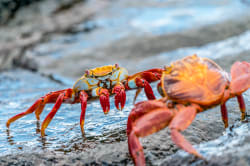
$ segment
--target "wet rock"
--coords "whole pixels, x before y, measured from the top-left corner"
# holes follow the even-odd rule
[[[4,0],[0,1],[0,25],[3,24],[4,24],[10,19],[14,17],[16,13],[20,8],[28,5],[32,3],[40,1],[41,0],[14,0],[16,1],[10,0]]]
[[[61,1],[49,1],[45,1],[39,2],[39,5],[31,5],[24,9],[18,11],[17,17],[11,20],[8,25],[1,27],[0,32],[0,60],[1,64],[5,64],[0,66],[0,70],[9,69],[15,67],[21,67],[30,69],[37,70],[39,61],[35,62],[33,60],[36,55],[29,54],[29,50],[32,50],[33,47],[39,43],[45,41],[49,39],[51,34],[55,34],[66,33],[70,32],[72,28],[75,24],[81,23],[87,20],[95,14],[99,10],[104,6],[104,3],[86,3],[83,1],[74,0],[76,1],[67,0]],[[23,62],[28,60],[33,62]],[[46,7],[50,5],[50,8]]]

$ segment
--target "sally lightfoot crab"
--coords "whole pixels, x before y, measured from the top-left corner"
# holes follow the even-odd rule
[[[36,118],[39,120],[42,112],[46,104],[51,103],[55,103],[55,104],[50,113],[46,117],[42,124],[41,129],[41,135],[44,136],[45,134],[45,130],[56,113],[60,107],[62,103],[68,103],[70,104],[81,103],[80,125],[82,133],[84,133],[84,121],[86,108],[88,100],[92,99],[99,98],[103,111],[106,115],[109,111],[110,107],[109,99],[109,95],[115,94],[115,104],[116,108],[122,110],[125,104],[126,99],[126,95],[125,91],[132,89],[138,89],[135,97],[135,99],[143,87],[145,92],[148,99],[155,99],[152,89],[149,83],[159,80],[161,76],[163,69],[152,69],[137,73],[133,75],[129,76],[126,69],[115,64],[115,65],[104,66],[85,71],[85,74],[81,78],[77,80],[72,89],[71,88],[48,93],[44,96],[39,98],[33,105],[24,112],[18,114],[12,117],[7,121],[6,125],[9,129],[10,124],[20,118],[28,114],[35,112]]]
[[[136,104],[130,113],[128,118],[127,127],[128,143],[129,151],[136,165],[145,165],[145,160],[142,147],[139,141],[139,138],[152,134],[168,126],[170,128],[172,141],[178,146],[187,152],[196,156],[196,157],[203,158],[181,134],[180,132],[186,129],[192,122],[197,114],[217,105],[221,105],[221,114],[225,127],[228,127],[228,120],[227,109],[225,104],[227,100],[233,97],[237,97],[241,113],[241,119],[245,119],[246,111],[242,93],[250,88],[250,63],[246,62],[235,62],[231,69],[231,82],[229,78],[229,75],[214,62],[206,58],[201,58],[193,55],[172,63],[169,67],[165,67],[165,70],[162,75],[161,81],[158,85],[158,90],[163,97],[162,99],[141,102]]]

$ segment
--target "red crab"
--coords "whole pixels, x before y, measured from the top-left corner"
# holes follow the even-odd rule
[[[180,132],[186,129],[193,121],[197,113],[202,112],[214,106],[221,105],[221,112],[225,127],[228,127],[228,119],[226,105],[226,101],[231,98],[236,96],[238,100],[239,106],[242,114],[241,119],[245,119],[245,106],[242,94],[244,92],[250,88],[250,63],[246,62],[235,62],[231,69],[231,82],[227,73],[213,61],[206,58],[201,58],[193,55],[174,62],[169,67],[165,67],[165,71],[163,72],[160,84],[158,84],[158,90],[164,97],[158,100],[154,100],[137,103],[130,113],[128,118],[127,127],[128,145],[130,154],[134,161],[135,165],[145,165],[145,160],[142,146],[139,141],[139,138],[152,134],[168,126],[170,127],[172,141],[182,149],[200,158],[203,158],[181,134]]]
[[[129,76],[126,69],[115,64],[116,65],[112,65],[104,66],[88,70],[85,73],[81,78],[77,80],[72,89],[71,88],[48,93],[44,96],[39,98],[33,105],[24,112],[18,114],[12,117],[7,121],[6,125],[9,129],[10,124],[20,118],[28,114],[35,112],[38,121],[42,112],[46,104],[51,103],[55,103],[55,104],[50,113],[46,117],[42,124],[41,129],[41,135],[44,136],[46,127],[47,127],[61,105],[63,103],[73,104],[77,103],[81,103],[81,108],[80,125],[82,133],[84,133],[84,124],[85,112],[88,100],[93,99],[99,97],[102,108],[104,113],[107,114],[110,108],[109,95],[115,94],[115,105],[117,109],[123,109],[126,99],[126,95],[125,90],[138,89],[136,94],[135,99],[143,87],[148,99],[155,99],[152,89],[149,83],[159,80],[161,76],[163,69],[152,69],[137,73],[133,75]]]

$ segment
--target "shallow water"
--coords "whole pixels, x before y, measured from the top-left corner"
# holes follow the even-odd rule
[[[99,101],[94,101],[88,104],[86,113],[85,124],[85,135],[82,137],[79,124],[80,111],[80,104],[68,105],[70,104],[63,104],[51,122],[46,130],[46,136],[43,140],[40,135],[40,124],[36,119],[34,114],[30,114],[12,123],[8,132],[5,124],[8,119],[16,114],[24,111],[35,102],[35,100],[51,91],[68,88],[72,86],[74,81],[64,79],[59,81],[61,81],[66,84],[60,84],[45,77],[39,76],[38,74],[25,71],[16,70],[2,73],[0,75],[0,150],[0,154],[8,154],[13,152],[34,151],[39,151],[49,149],[64,153],[75,151],[82,151],[86,146],[90,147],[96,143],[104,142],[108,143],[114,141],[120,141],[125,138],[119,136],[124,133],[128,114],[133,106],[133,98],[136,91],[129,91],[127,94],[127,100],[126,105],[123,111],[119,111],[115,109],[113,97],[111,97],[111,109],[108,115],[103,114]],[[54,104],[50,104],[45,107],[40,119],[43,120],[52,108]],[[143,92],[136,101],[138,101],[147,99],[146,98]],[[72,85],[67,84],[72,82]]]

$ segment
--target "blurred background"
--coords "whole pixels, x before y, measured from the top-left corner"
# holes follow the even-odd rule
[[[130,74],[155,67],[162,67],[176,60],[195,53],[199,56],[212,59],[228,71],[235,60],[250,61],[250,0],[147,0],[4,0],[0,0],[0,158],[0,162],[7,164],[14,161],[20,164],[20,156],[24,164],[28,159],[31,164],[57,164],[61,161],[67,164],[75,164],[76,160],[82,164],[107,164],[122,165],[132,164],[132,160],[129,158],[125,131],[127,117],[133,106],[132,100],[135,92],[131,91],[127,93],[127,100],[125,109],[121,112],[117,111],[112,103],[109,115],[104,116],[98,101],[89,103],[85,122],[86,134],[82,137],[79,126],[80,105],[63,105],[47,129],[45,140],[40,137],[39,124],[33,115],[29,115],[13,123],[10,132],[6,130],[5,123],[8,118],[27,109],[35,100],[51,91],[67,88],[71,88],[75,80],[82,75],[85,70],[99,66],[118,63],[119,65],[127,68]],[[233,100],[228,103],[230,112],[230,124],[236,126],[225,132],[220,117],[219,107],[214,109],[198,118],[185,134],[188,139],[199,148],[202,154],[208,157],[213,156],[214,160],[209,160],[210,163],[235,165],[239,160],[244,161],[242,165],[248,165],[250,156],[245,153],[250,150],[249,141],[250,135],[244,134],[249,132],[249,125],[239,123],[239,113],[237,103]],[[144,139],[147,162],[150,165],[160,164],[167,165],[190,163],[190,159],[194,165],[205,164],[181,153],[173,155],[179,149],[172,144],[167,129],[158,134]],[[230,155],[234,154],[237,146],[241,146],[239,156],[233,159]],[[42,115],[42,120],[51,109],[53,105],[48,105]],[[247,107],[250,105],[249,90],[245,95]],[[137,101],[146,100],[145,94],[141,94]],[[47,159],[52,157],[58,156],[53,161]],[[240,137],[229,137],[234,134]],[[34,155],[30,160],[30,152]],[[220,152],[216,149],[220,145]],[[248,146],[241,147],[247,143],[248,141]],[[236,143],[231,148],[232,142]],[[40,155],[45,156],[42,160]],[[78,154],[81,159],[77,160]],[[223,153],[229,151],[228,155]]]

